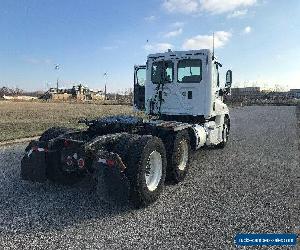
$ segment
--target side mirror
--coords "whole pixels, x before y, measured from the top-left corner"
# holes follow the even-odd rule
[[[232,71],[230,70],[228,70],[226,74],[226,81],[225,88],[231,88],[232,82]]]

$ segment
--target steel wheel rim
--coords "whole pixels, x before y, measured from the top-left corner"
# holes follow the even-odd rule
[[[186,167],[188,160],[188,144],[186,140],[182,140],[179,144],[180,154],[180,160],[179,167],[178,165],[179,170],[184,171],[184,170]]]
[[[145,176],[146,184],[147,187],[149,191],[155,191],[158,186],[160,182],[162,175],[162,158],[160,153],[155,150],[149,155],[147,163]]]

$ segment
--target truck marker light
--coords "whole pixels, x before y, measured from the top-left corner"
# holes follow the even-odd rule
[[[64,141],[64,147],[69,147],[71,143],[69,142],[71,141],[65,140]]]
[[[82,169],[85,165],[84,159],[80,158],[77,163],[78,163],[79,168],[81,168]]]
[[[115,165],[115,161],[110,159],[108,159],[107,158],[106,163],[109,167],[113,167]]]

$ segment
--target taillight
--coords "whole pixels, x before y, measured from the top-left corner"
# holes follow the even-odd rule
[[[84,159],[81,158],[78,160],[78,164],[79,168],[83,168],[85,165],[85,163]]]
[[[114,160],[108,159],[107,158],[106,163],[109,167],[112,167],[116,165]]]
[[[69,147],[71,144],[72,143],[68,140],[64,140],[64,147]]]
[[[113,166],[117,165],[115,161],[111,159],[106,159],[100,158],[99,157],[98,162],[109,166],[109,167],[113,167]]]

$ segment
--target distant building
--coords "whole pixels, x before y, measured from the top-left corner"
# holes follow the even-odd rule
[[[292,89],[288,92],[284,91],[264,90],[263,90],[259,87],[247,87],[243,88],[232,88],[231,91],[231,95],[225,98],[228,100],[237,101],[256,101],[260,100],[271,101],[282,101],[296,98],[300,100],[300,89]]]
[[[231,91],[231,97],[232,99],[249,98],[257,98],[261,97],[261,88],[259,87],[246,87],[242,88],[232,88]]]
[[[293,98],[295,98],[300,99],[300,89],[290,89],[289,93],[288,91],[290,97]]]
[[[74,85],[72,88],[68,89],[61,88],[61,89],[54,88],[50,88],[41,98],[44,99],[59,100],[63,101],[72,100],[84,101],[89,100],[104,100],[105,98],[105,94],[101,91],[94,91],[85,86],[81,85]]]

